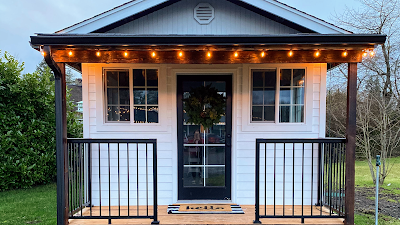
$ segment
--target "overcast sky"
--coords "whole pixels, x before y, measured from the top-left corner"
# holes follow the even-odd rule
[[[29,44],[29,37],[35,33],[51,33],[103,12],[124,3],[129,0],[0,0],[0,49],[2,54],[6,51],[10,53],[20,61],[25,63],[25,73],[29,73],[34,71],[38,63],[42,60],[42,56],[36,51],[31,48]],[[333,14],[339,13],[347,6],[355,9],[359,4],[356,0],[280,0],[282,2],[319,18],[332,22]]]

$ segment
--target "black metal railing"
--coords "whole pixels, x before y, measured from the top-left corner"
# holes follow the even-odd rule
[[[254,223],[261,223],[259,218],[300,218],[303,224],[305,218],[345,218],[345,147],[346,139],[336,138],[325,138],[323,139],[256,139],[256,179],[255,219]]]
[[[157,211],[157,143],[155,139],[68,139],[68,172],[69,180],[68,187],[69,219],[108,219],[110,225],[112,219],[123,219],[146,218],[153,219],[153,224],[158,224]]]

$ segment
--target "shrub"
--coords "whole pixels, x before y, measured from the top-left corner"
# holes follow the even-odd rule
[[[27,188],[39,184],[54,182],[56,175],[55,121],[54,82],[51,82],[52,74],[49,68],[29,74],[22,75],[23,67],[23,63],[19,63],[16,59],[6,52],[0,59],[0,190],[5,190],[19,188]],[[81,125],[72,111],[73,107],[72,103],[68,103],[68,126],[69,136],[74,137],[79,137],[81,133]]]

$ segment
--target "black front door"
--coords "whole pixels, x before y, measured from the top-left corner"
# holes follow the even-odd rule
[[[206,199],[221,200],[231,198],[231,157],[232,103],[232,75],[178,75],[177,83],[178,137],[178,200]],[[184,100],[190,96],[190,91],[201,86],[207,87],[211,86],[217,89],[218,93],[226,98],[225,114],[221,117],[220,121],[209,128],[205,128],[201,125],[188,123],[188,116],[184,110]]]

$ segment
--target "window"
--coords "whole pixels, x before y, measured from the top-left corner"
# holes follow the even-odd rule
[[[304,93],[305,69],[280,69],[278,83],[277,80],[277,69],[264,69],[262,70],[252,70],[252,102],[251,109],[252,111],[251,122],[274,122],[277,120],[281,123],[293,123],[304,122]],[[277,99],[279,104],[277,109],[275,99]]]
[[[106,122],[130,121],[133,120],[134,123],[158,123],[159,119],[158,110],[158,69],[132,69],[132,79],[130,79],[130,75],[128,70],[105,70],[106,78],[106,103],[107,111]],[[132,88],[132,92],[130,92],[130,88]],[[134,112],[132,116],[130,112]]]
[[[129,71],[125,70],[116,70],[112,71],[106,71],[106,95],[107,103],[107,121],[130,121],[130,105],[129,82]]]

